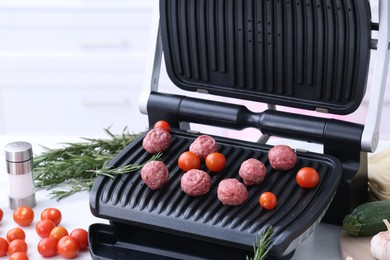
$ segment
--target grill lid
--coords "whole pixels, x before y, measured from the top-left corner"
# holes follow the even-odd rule
[[[206,92],[218,95],[273,104],[312,110],[318,109],[336,114],[350,114],[358,108],[365,93],[370,55],[371,27],[371,15],[368,1],[327,1],[323,0],[269,1],[238,0],[228,1],[200,1],[160,0],[160,21],[164,54],[168,75],[176,86],[185,90]]]
[[[98,217],[109,219],[114,222],[180,235],[247,250],[251,250],[254,242],[267,227],[274,226],[273,242],[270,253],[276,255],[283,255],[292,251],[301,241],[300,236],[311,230],[318,223],[330,203],[340,181],[341,173],[341,166],[339,161],[333,157],[311,153],[303,153],[297,152],[298,158],[294,169],[287,172],[276,171],[271,168],[267,158],[267,153],[271,146],[218,137],[214,137],[219,146],[219,151],[227,157],[227,163],[225,169],[219,173],[210,173],[212,181],[211,189],[208,194],[198,197],[192,197],[185,194],[180,187],[180,179],[183,173],[177,166],[177,160],[179,155],[184,152],[198,135],[172,130],[172,145],[163,154],[161,159],[167,166],[170,172],[169,183],[161,189],[153,191],[146,186],[141,179],[139,171],[111,178],[99,176],[90,194],[90,205],[92,213]],[[238,175],[238,170],[242,162],[249,158],[256,158],[260,160],[267,166],[265,181],[260,185],[248,187],[249,197],[245,203],[239,206],[225,206],[217,199],[216,192],[218,183],[225,178],[235,178],[242,180]],[[152,156],[143,149],[142,144],[145,133],[127,147],[111,162],[110,166],[117,166],[130,164],[140,164],[148,160]],[[309,166],[316,168],[320,176],[320,183],[315,189],[303,189],[296,184],[295,173],[299,168]],[[259,194],[265,191],[272,191],[278,196],[278,205],[273,211],[267,211],[261,208],[258,203]],[[201,169],[207,168],[202,164]]]

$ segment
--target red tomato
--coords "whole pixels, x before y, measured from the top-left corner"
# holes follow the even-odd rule
[[[41,216],[41,220],[43,219],[47,219],[52,220],[55,224],[57,226],[59,225],[62,219],[62,216],[61,211],[56,208],[46,208],[46,209],[42,211]]]
[[[20,239],[25,240],[26,235],[25,234],[24,230],[20,228],[13,228],[7,232],[6,237],[8,241],[9,242],[10,242],[16,239]]]
[[[46,257],[52,257],[57,255],[57,243],[58,243],[55,239],[48,237],[41,239],[37,246],[38,251],[41,256]]]
[[[9,244],[7,240],[1,237],[0,238],[0,257],[2,256],[6,256],[8,252],[8,248]]]
[[[265,192],[261,194],[259,198],[259,202],[260,204],[264,209],[271,210],[275,208],[277,204],[277,199],[276,195],[271,192]]]
[[[208,155],[205,160],[206,167],[210,170],[214,172],[218,172],[222,170],[225,166],[226,162],[225,156],[221,153],[217,152],[213,152]]]
[[[58,241],[57,248],[58,253],[63,257],[69,259],[74,257],[78,254],[79,250],[79,244],[76,238],[73,237],[69,235],[63,237]]]
[[[15,209],[13,215],[14,222],[21,226],[30,226],[34,219],[34,212],[32,208],[26,206],[22,206]]]
[[[39,221],[38,221],[35,227],[36,233],[42,238],[48,237],[49,236],[52,229],[56,227],[55,223],[52,221],[48,219],[43,219]]]
[[[198,169],[200,166],[200,160],[199,156],[192,152],[188,151],[186,151],[179,156],[178,161],[178,167],[184,171],[188,171],[192,169]]]
[[[26,253],[20,252],[16,252],[14,253],[10,256],[9,260],[29,260],[28,255],[27,257]]]
[[[85,229],[79,228],[78,228],[74,230],[70,233],[70,237],[71,236],[77,239],[79,243],[79,250],[82,251],[87,249],[88,247],[88,233]]]
[[[28,248],[27,244],[24,240],[20,239],[15,239],[9,243],[8,250],[8,254],[11,255],[16,252],[22,252],[26,254],[27,254]]]
[[[51,238],[56,239],[54,240],[58,241],[63,237],[69,235],[69,234],[66,228],[65,228],[61,226],[56,226],[58,227],[53,228],[50,233],[49,236]]]
[[[2,221],[3,217],[4,214],[2,209],[0,207],[0,223]]]
[[[168,132],[170,131],[170,125],[167,121],[163,120],[161,120],[157,121],[154,125],[154,128],[160,128]]]
[[[303,167],[297,172],[296,176],[296,180],[299,186],[300,186],[303,188],[313,188],[317,186],[319,182],[319,175],[317,171],[314,168],[310,167]]]

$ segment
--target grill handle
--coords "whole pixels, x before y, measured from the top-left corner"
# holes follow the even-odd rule
[[[297,114],[274,110],[268,110],[258,113],[248,110],[245,106],[211,100],[206,100],[183,96],[158,93],[152,93],[149,99],[148,108],[151,124],[160,119],[167,119],[174,126],[179,124],[179,122],[190,122],[240,130],[251,127],[258,129],[264,134],[271,136],[276,136],[322,144],[329,143],[336,144],[339,142],[347,142],[360,150],[360,141],[363,129],[363,125],[337,120]],[[155,119],[150,116],[156,115]]]

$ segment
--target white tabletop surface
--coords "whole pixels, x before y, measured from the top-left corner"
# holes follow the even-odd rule
[[[39,238],[35,231],[35,224],[38,220],[42,210],[48,207],[55,207],[61,210],[63,216],[61,224],[70,231],[76,228],[82,228],[87,229],[92,223],[108,223],[106,220],[97,218],[92,215],[89,208],[89,196],[87,192],[83,192],[64,199],[59,202],[48,197],[48,191],[39,189],[36,193],[37,204],[34,208],[35,214],[35,220],[31,226],[22,228],[26,231],[26,241],[29,247],[28,256],[32,259],[42,259],[37,251],[37,246]],[[303,242],[296,250],[293,259],[305,260],[310,259],[323,260],[336,260],[340,259],[339,252],[339,238],[341,227],[328,224],[320,223],[310,237]],[[25,141],[32,144],[34,154],[39,154],[42,150],[42,145],[52,148],[61,146],[61,143],[68,142],[81,141],[76,137],[50,136],[0,136],[0,147],[4,147],[8,143],[16,141]],[[0,237],[5,237],[7,231],[16,226],[12,218],[13,211],[9,209],[8,202],[7,183],[8,181],[5,166],[4,152],[0,152],[0,207],[4,212],[4,216],[3,220],[0,224]],[[90,252],[86,251],[81,253],[74,259],[91,259]],[[376,152],[379,152],[390,145],[390,141],[381,141]],[[57,260],[62,258],[58,256],[49,259]]]

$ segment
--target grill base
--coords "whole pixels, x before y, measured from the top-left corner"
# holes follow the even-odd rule
[[[128,225],[117,223],[112,223],[111,225],[97,224],[90,225],[89,234],[91,256],[95,260],[105,259],[120,260],[126,260],[130,259],[145,260],[153,259],[158,260],[167,260],[184,259],[188,260],[221,259],[246,259],[246,256],[253,256],[253,251],[249,251],[237,248],[230,247],[219,244],[207,242],[187,237],[179,236],[154,230],[146,229],[132,225]],[[292,258],[294,251],[284,257],[271,255],[266,259],[271,260],[286,260]]]
[[[193,244],[188,250],[195,250],[184,253],[197,257],[198,251],[213,245],[216,249],[217,254],[209,257],[213,258],[227,251],[228,256],[237,254],[238,260],[253,250],[253,244],[269,226],[275,226],[270,254],[280,258],[289,255],[305,238],[301,234],[310,234],[322,218],[336,191],[341,178],[341,163],[334,157],[307,152],[297,152],[298,158],[294,169],[285,172],[273,170],[268,161],[267,154],[271,146],[214,136],[218,146],[218,150],[226,156],[227,160],[225,170],[219,173],[211,173],[211,188],[208,194],[197,197],[188,196],[180,189],[180,179],[183,173],[177,165],[178,156],[187,149],[199,134],[173,129],[171,133],[172,137],[172,144],[163,154],[161,160],[166,163],[170,173],[169,183],[160,190],[151,191],[143,182],[138,171],[113,178],[99,176],[90,194],[90,203],[91,211],[95,216],[108,219],[114,224],[110,235],[102,236],[113,242],[111,249],[114,255],[124,250],[131,250],[148,247],[140,251],[160,253],[165,256],[183,259],[179,247],[172,249],[171,244],[178,244],[182,241],[189,241],[182,245]],[[238,176],[238,170],[242,162],[249,158],[257,158],[263,162],[267,169],[266,176],[262,184],[248,187],[249,197],[245,203],[235,207],[225,206],[216,198],[217,183],[226,178],[242,179]],[[114,158],[108,167],[143,163],[151,157],[142,147],[142,141],[146,133],[144,133]],[[321,182],[315,189],[304,189],[298,186],[295,180],[295,173],[301,168],[308,166],[315,167],[319,173]],[[272,191],[278,196],[278,205],[274,210],[268,211],[261,208],[258,203],[259,195],[265,191]],[[98,235],[93,235],[94,231],[91,236],[91,245],[96,238],[98,245],[101,241]],[[133,233],[145,233],[150,235],[136,235],[132,237]],[[200,255],[200,259],[207,259],[208,255]],[[167,243],[160,251],[157,246]],[[208,171],[203,163],[201,169]],[[195,243],[200,248],[194,247]]]

